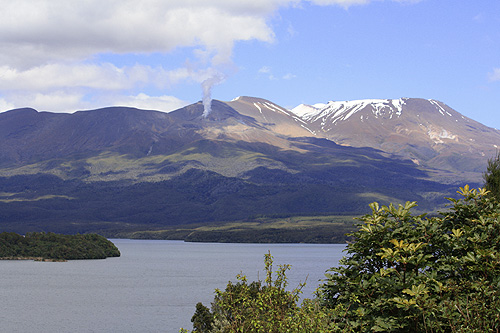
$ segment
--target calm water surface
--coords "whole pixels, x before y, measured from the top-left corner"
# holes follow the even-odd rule
[[[71,261],[62,263],[23,261],[0,261],[0,331],[7,332],[178,332],[180,327],[192,329],[190,319],[194,312],[196,303],[201,301],[208,307],[213,299],[215,288],[224,289],[229,280],[236,281],[235,275],[243,271],[250,281],[264,278],[264,254],[270,251],[274,258],[275,268],[277,264],[292,264],[292,269],[288,273],[291,289],[308,277],[303,297],[311,297],[327,269],[338,264],[345,245],[280,244],[225,244],[185,243],[181,241],[162,241],[118,240],[112,242],[121,250],[121,257],[102,260]]]

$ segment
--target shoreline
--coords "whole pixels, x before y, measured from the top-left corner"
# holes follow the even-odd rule
[[[63,259],[50,258],[36,257],[0,257],[0,260],[30,260],[44,262],[66,262],[69,260]]]

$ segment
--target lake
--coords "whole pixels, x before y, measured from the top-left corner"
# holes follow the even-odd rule
[[[241,272],[247,276],[249,281],[265,278],[264,265],[264,254],[270,251],[274,258],[274,271],[278,264],[289,264],[293,266],[288,273],[290,290],[308,278],[303,297],[311,298],[327,269],[337,265],[345,245],[335,244],[244,244],[188,243],[177,241],[132,240],[112,239],[121,252],[121,257],[102,260],[89,260],[62,262],[0,261],[0,321],[4,332],[178,332],[180,327],[192,329],[191,318],[195,310],[196,303],[200,302],[209,307],[214,295],[214,288],[224,289],[228,281],[236,281],[236,275]]]

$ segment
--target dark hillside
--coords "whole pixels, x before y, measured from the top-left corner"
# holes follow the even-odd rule
[[[254,216],[343,215],[357,216],[366,213],[370,202],[377,201],[382,203],[412,201],[418,201],[420,211],[433,211],[442,206],[444,197],[453,195],[457,185],[444,183],[436,176],[450,171],[421,167],[408,159],[372,148],[345,146],[315,135],[301,136],[297,134],[310,133],[293,114],[265,100],[245,98],[229,103],[213,101],[212,111],[207,118],[202,117],[203,104],[197,103],[170,113],[117,107],[63,114],[36,111],[32,109],[19,109],[0,114],[0,231],[28,232],[33,231],[49,231],[65,233],[103,232],[110,236],[124,231],[159,230],[165,227],[221,222],[244,221]]]

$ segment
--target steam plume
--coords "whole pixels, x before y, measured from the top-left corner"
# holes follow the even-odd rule
[[[220,73],[217,73],[202,82],[203,97],[202,101],[203,101],[204,108],[203,117],[206,118],[210,114],[211,110],[211,106],[212,98],[211,96],[212,88],[216,85],[220,83],[224,80],[224,76]]]

